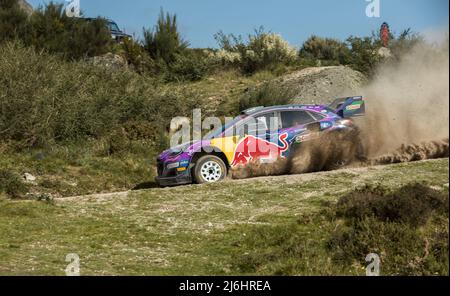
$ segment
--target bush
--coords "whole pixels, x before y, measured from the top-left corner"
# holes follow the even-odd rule
[[[28,190],[28,186],[23,182],[21,177],[18,175],[8,170],[4,169],[0,169],[0,193],[5,193],[9,196],[13,198],[18,198],[22,197],[26,194]]]
[[[367,217],[373,217],[384,222],[391,222],[406,223],[414,227],[420,226],[425,224],[434,212],[448,215],[449,206],[448,203],[448,195],[418,183],[404,186],[395,192],[391,193],[386,193],[382,187],[367,187],[357,190],[342,198],[338,201],[336,212],[338,217],[344,217],[342,218],[361,220]]]
[[[240,53],[236,52],[228,51],[224,49],[220,49],[220,50],[208,53],[208,59],[210,63],[215,64],[223,68],[232,67],[240,67],[242,60]]]
[[[289,45],[280,35],[273,33],[265,32],[262,27],[254,32],[256,33],[248,36],[248,43],[244,42],[242,37],[237,37],[231,34],[226,36],[223,32],[216,33],[215,37],[221,49],[215,53],[214,59],[226,65],[239,63],[239,66],[244,73],[251,73],[279,65],[289,65],[293,63],[297,60],[297,50]]]
[[[296,59],[297,53],[296,49],[292,47],[278,34],[259,32],[253,36],[250,36],[250,41],[245,52],[242,53],[243,59],[243,70],[248,73],[253,73],[259,70],[267,68],[269,66],[280,64],[288,65],[293,63]]]
[[[267,82],[262,85],[254,89],[250,90],[241,97],[239,103],[239,112],[250,108],[260,106],[265,106],[284,105],[290,103],[294,96],[294,91],[288,88],[280,86],[275,82]]]
[[[168,65],[176,61],[176,57],[184,51],[188,46],[188,42],[182,39],[180,33],[178,32],[177,15],[165,14],[163,10],[161,10],[157,23],[154,29],[144,29],[144,46],[150,55],[155,60],[163,60]]]
[[[21,40],[24,44],[33,46],[38,49],[42,49],[54,54],[60,55],[68,59],[77,59],[101,55],[109,51],[111,43],[111,37],[105,20],[99,18],[88,21],[83,19],[73,18],[67,17],[63,9],[63,5],[51,2],[45,6],[41,6],[28,17],[26,13],[22,11],[18,4],[17,0],[3,0],[0,4],[0,42],[17,39]]]
[[[209,70],[207,59],[201,52],[197,52],[192,50],[190,50],[183,54],[181,54],[176,56],[176,60],[171,64],[169,66],[169,70],[166,76],[166,81],[196,81],[200,80],[205,77]]]
[[[354,69],[359,71],[369,77],[374,75],[376,68],[379,64],[381,58],[378,53],[378,51],[381,46],[379,40],[372,37],[367,37],[361,38],[352,36],[347,39],[347,43],[349,44],[351,52],[350,64]]]
[[[153,123],[159,128],[155,128],[155,137],[160,137],[160,132],[168,126],[172,117],[189,115],[196,104],[196,95],[177,89],[161,89],[149,78],[130,71],[119,69],[115,71],[102,67],[97,67],[85,62],[65,62],[58,58],[44,53],[37,53],[31,48],[26,48],[15,41],[0,46],[0,84],[5,87],[0,88],[0,120],[1,142],[13,141],[22,143],[24,147],[42,146],[56,142],[72,142],[92,138],[98,139],[109,136],[110,131],[132,121],[145,121]]]
[[[368,187],[355,191],[340,199],[336,207],[336,218],[344,218],[344,223],[339,223],[329,241],[329,248],[333,253],[333,260],[350,264],[355,261],[363,263],[365,256],[370,253],[376,253],[380,255],[382,272],[386,274],[419,275],[448,274],[448,195],[420,184],[409,184],[391,193],[380,187]]]
[[[59,54],[68,59],[77,59],[96,56],[104,54],[108,51],[111,44],[111,37],[105,20],[100,18],[87,21],[88,20],[67,17],[64,11],[62,4],[55,4],[51,2],[42,8],[42,6],[33,13],[30,18],[30,24],[32,28],[32,34],[30,44],[39,49],[44,49],[51,53]]]
[[[122,154],[130,149],[130,142],[124,129],[122,128],[118,128],[113,131],[109,137],[109,142],[108,140],[109,148],[109,153],[110,155],[117,154]]]
[[[28,21],[28,16],[20,7],[17,0],[0,0],[0,43],[5,41],[12,40],[18,38],[22,38],[30,35],[31,31]]]
[[[319,60],[323,60],[329,63],[333,62],[344,65],[349,63],[350,55],[350,51],[346,44],[336,39],[328,38],[323,38],[313,35],[309,39],[305,41],[300,51],[300,57],[305,58]]]
[[[126,38],[121,45],[121,48],[126,59],[129,65],[132,65],[135,71],[141,74],[156,74],[157,69],[154,61],[145,50],[143,46],[136,42],[131,39]]]

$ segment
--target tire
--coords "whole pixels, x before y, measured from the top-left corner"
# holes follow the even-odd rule
[[[223,160],[216,156],[212,155],[206,155],[199,158],[193,170],[193,176],[196,183],[200,184],[209,183],[213,183],[221,181],[227,176],[227,168]]]

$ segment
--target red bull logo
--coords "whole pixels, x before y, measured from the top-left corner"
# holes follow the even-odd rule
[[[282,157],[282,153],[288,149],[288,144],[286,140],[288,134],[284,133],[279,136],[279,142],[281,142],[283,146],[279,146],[278,143],[273,143],[269,141],[250,135],[247,136],[238,143],[236,148],[231,166],[244,165],[249,163],[249,162],[258,160],[262,162],[265,161],[273,161],[280,157]]]

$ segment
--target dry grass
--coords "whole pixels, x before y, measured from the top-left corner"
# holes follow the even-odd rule
[[[288,225],[300,219],[304,222],[303,231],[316,255],[303,258],[310,268],[302,269],[302,274],[360,274],[364,269],[348,269],[328,263],[326,256],[321,259],[314,256],[326,255],[322,245],[313,243],[321,241],[328,229],[314,222],[311,217],[325,209],[329,203],[334,203],[342,194],[351,190],[363,182],[367,184],[381,184],[390,188],[397,188],[412,181],[421,181],[431,186],[442,188],[448,183],[448,159],[428,161],[371,168],[359,168],[323,173],[249,179],[202,186],[195,185],[171,188],[142,190],[136,192],[64,199],[59,199],[53,203],[30,201],[12,201],[0,199],[0,274],[64,274],[65,254],[78,253],[81,258],[81,274],[99,275],[142,274],[148,275],[173,274],[239,274],[249,272],[238,269],[232,263],[236,258],[236,251],[245,253],[245,246],[236,245],[246,234],[253,233],[255,227]],[[266,274],[274,271],[265,269],[251,273]]]

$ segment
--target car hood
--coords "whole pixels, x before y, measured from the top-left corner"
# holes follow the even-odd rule
[[[196,152],[200,151],[202,147],[204,147],[210,145],[210,141],[208,140],[195,140],[197,141],[192,141],[188,142],[172,147],[171,148],[164,151],[159,155],[158,159],[164,161],[169,159],[173,159],[182,156],[183,158],[190,157]]]

